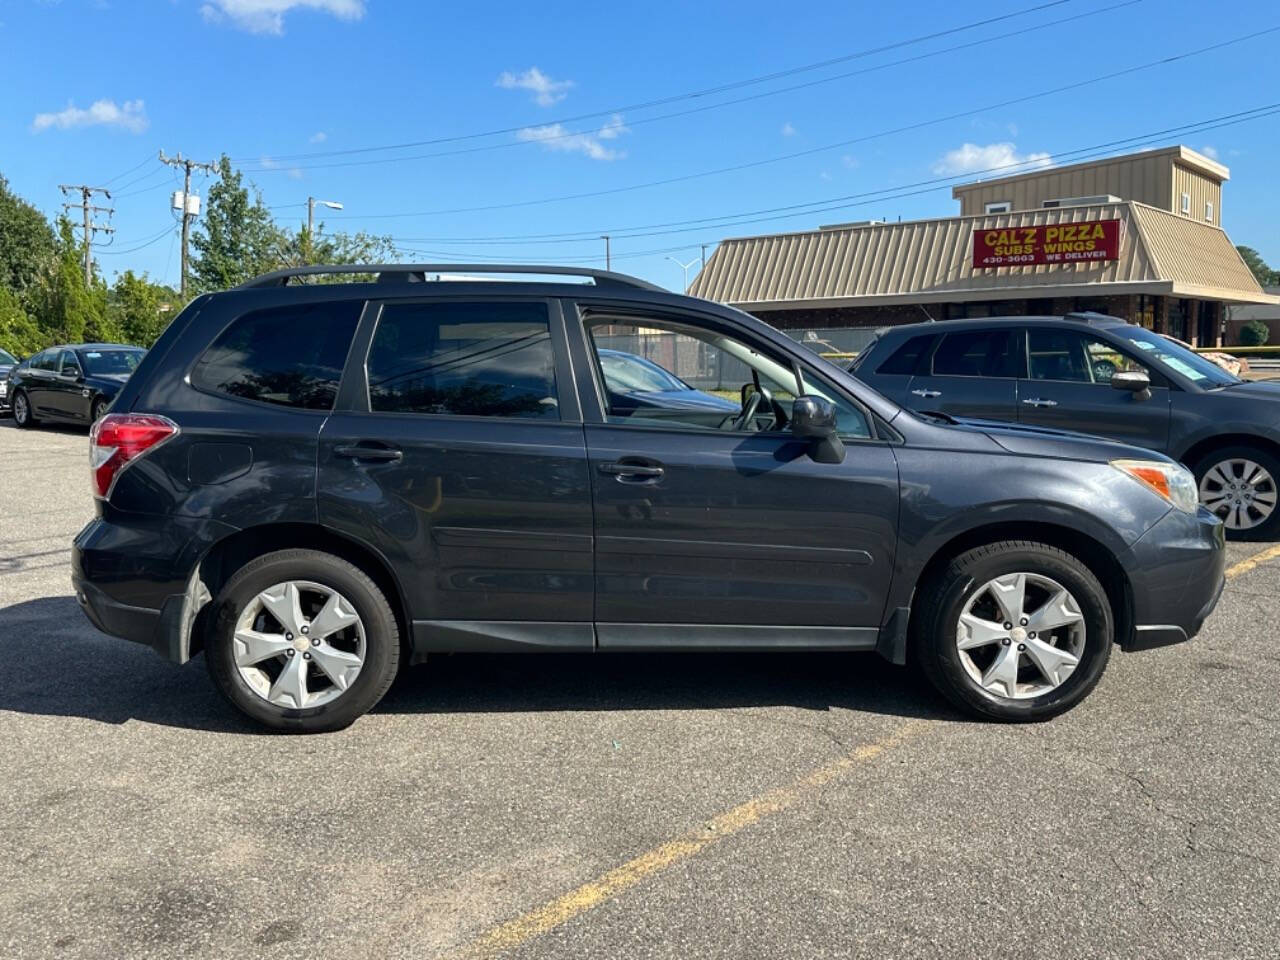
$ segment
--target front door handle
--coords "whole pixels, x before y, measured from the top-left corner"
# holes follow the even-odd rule
[[[403,460],[403,454],[401,450],[378,444],[367,442],[362,442],[357,444],[341,445],[334,447],[334,455],[341,457],[360,461],[397,462]]]
[[[925,389],[911,390],[911,394],[924,398],[932,398],[941,396],[941,391]]]
[[[1022,400],[1023,404],[1035,407],[1053,407],[1058,405],[1056,401],[1050,399],[1036,398],[1030,398]]]
[[[664,475],[664,468],[659,464],[622,461],[600,463],[597,468],[601,473],[614,476],[619,482],[643,482],[656,481]]]

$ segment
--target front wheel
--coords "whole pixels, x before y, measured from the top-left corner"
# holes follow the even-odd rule
[[[256,558],[233,575],[218,596],[206,659],[216,686],[231,703],[249,717],[272,729],[305,734],[343,729],[378,703],[396,676],[400,652],[397,621],[382,591],[361,569],[333,555],[313,550],[289,549]]]
[[[1214,450],[1200,459],[1192,468],[1198,484],[1201,503],[1223,521],[1228,539],[1247,541],[1267,541],[1280,539],[1280,510],[1276,509],[1280,491],[1280,461],[1264,449],[1246,446],[1235,446]]]
[[[25,429],[34,426],[37,422],[33,414],[28,396],[25,391],[19,390],[14,393],[12,404],[14,420],[17,427]]]
[[[1004,541],[977,548],[954,558],[936,579],[922,588],[921,605],[913,622],[917,657],[930,681],[952,704],[977,717],[1005,721],[1043,721],[1068,710],[1085,698],[1099,682],[1110,655],[1114,637],[1112,614],[1106,593],[1094,574],[1077,558],[1053,546],[1027,541]]]

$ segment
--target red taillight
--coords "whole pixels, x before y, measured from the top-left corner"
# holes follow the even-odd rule
[[[111,413],[96,422],[90,431],[92,483],[94,494],[100,498],[107,498],[116,477],[125,466],[151,449],[178,433],[178,425],[160,415],[125,413]]]

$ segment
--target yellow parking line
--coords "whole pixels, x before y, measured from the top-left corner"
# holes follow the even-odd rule
[[[1250,571],[1270,560],[1280,557],[1280,544],[1261,551],[1233,565],[1225,571],[1225,578],[1230,579]]]
[[[490,930],[461,948],[450,956],[475,960],[494,956],[546,933],[638,884],[646,878],[694,856],[709,846],[795,804],[808,794],[858,766],[868,762],[920,732],[925,726],[924,721],[909,721],[886,739],[862,746],[787,786],[776,789],[744,803],[708,821],[700,831],[672,840],[642,854],[566,894]]]

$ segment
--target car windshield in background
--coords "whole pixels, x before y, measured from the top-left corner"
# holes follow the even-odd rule
[[[1223,387],[1243,382],[1219,366],[1196,353],[1144,328],[1131,326],[1117,328],[1115,332],[1131,341],[1139,350],[1204,388]]]
[[[16,365],[18,362],[17,358],[0,348],[0,364],[12,365]]]
[[[661,367],[637,356],[618,352],[601,352],[599,358],[607,381],[612,388],[642,392],[661,392],[682,391],[690,389],[686,384]]]
[[[131,374],[138,365],[145,352],[140,350],[88,350],[81,353],[89,375],[102,375]]]

